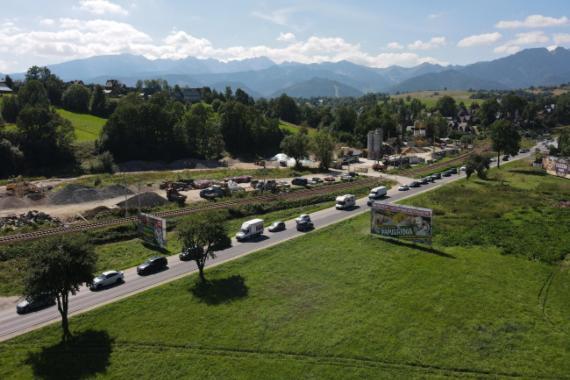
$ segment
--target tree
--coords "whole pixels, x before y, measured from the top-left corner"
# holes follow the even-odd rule
[[[435,109],[436,108],[440,112],[442,116],[447,117],[454,117],[457,113],[457,108],[456,103],[454,98],[446,95],[442,97],[437,101]]]
[[[26,81],[33,81],[31,80],[39,81],[44,87],[49,100],[52,105],[60,105],[63,91],[64,87],[64,83],[60,78],[53,74],[51,72],[47,67],[32,66],[27,72],[25,77]]]
[[[281,143],[281,148],[284,153],[291,157],[295,159],[295,167],[300,169],[301,165],[301,159],[307,156],[309,148],[310,143],[307,132],[306,128],[302,128],[299,132],[285,137]]]
[[[517,154],[520,147],[520,140],[521,138],[518,132],[511,122],[504,120],[496,120],[491,126],[491,131],[490,135],[493,143],[493,148],[497,153],[498,157],[497,162],[497,166],[500,167],[500,160],[502,152],[506,154],[513,155]]]
[[[90,91],[84,86],[80,84],[72,84],[63,94],[62,99],[62,103],[64,108],[69,111],[81,113],[88,113],[89,111]]]
[[[16,123],[19,112],[19,108],[18,99],[15,95],[13,96],[7,96],[3,97],[2,114],[3,119],[8,123]]]
[[[320,161],[319,167],[323,170],[327,170],[329,168],[332,161],[334,148],[335,148],[335,142],[331,134],[324,130],[319,130],[316,134],[313,139],[313,150],[315,154],[316,159]]]
[[[25,160],[28,167],[39,171],[42,168],[49,168],[72,161],[72,144],[74,140],[74,132],[72,124],[47,108],[26,106],[19,114],[17,122],[17,127],[20,143],[20,148],[24,154]]]
[[[8,88],[13,89],[14,83],[12,78],[8,75],[6,75],[4,81],[7,87],[10,87]]]
[[[29,80],[18,90],[18,103],[21,110],[26,106],[39,107],[45,108],[49,107],[49,99],[46,91],[44,87],[40,81],[36,80]]]
[[[296,124],[300,123],[300,111],[295,100],[283,93],[276,101],[276,113],[279,118],[285,121]]]
[[[108,117],[108,106],[106,96],[103,90],[103,87],[99,85],[96,85],[92,93],[90,105],[91,114],[101,117]]]
[[[215,258],[215,251],[221,250],[231,246],[231,241],[227,235],[227,230],[221,217],[214,213],[206,213],[182,222],[177,228],[177,233],[182,245],[183,250],[191,254],[191,259],[195,261],[199,270],[199,275],[202,282],[206,282],[204,271],[205,264],[208,258]]]
[[[29,298],[36,298],[42,296],[48,296],[56,299],[58,310],[61,316],[62,338],[64,342],[68,341],[72,335],[69,328],[68,315],[69,296],[77,293],[82,284],[91,284],[95,270],[96,256],[95,252],[84,236],[74,236],[67,238],[61,237],[40,242],[34,254],[29,256],[24,282],[24,295]]]
[[[484,101],[479,109],[478,114],[479,118],[484,126],[488,126],[497,120],[497,114],[500,110],[500,106],[494,97],[493,99],[487,99]]]
[[[8,140],[0,138],[0,162],[2,162],[2,165],[0,165],[0,178],[4,178],[17,173],[23,159],[23,155],[21,151]]]
[[[566,129],[565,129],[563,130],[562,130],[558,138],[558,147],[557,151],[558,151],[560,155],[568,157],[570,156],[570,130]]]
[[[482,179],[486,179],[486,173],[490,166],[490,159],[481,155],[477,154],[472,154],[469,158],[466,164],[466,171],[467,179],[469,179],[472,174],[476,172],[478,177]]]

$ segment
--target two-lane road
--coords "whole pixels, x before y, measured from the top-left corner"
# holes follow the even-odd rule
[[[168,269],[164,271],[143,277],[136,274],[136,268],[130,268],[124,271],[126,281],[121,285],[98,291],[91,291],[84,287],[74,296],[70,298],[69,308],[70,314],[78,314],[102,305],[110,303],[167,282],[195,273],[197,269],[194,262],[183,262],[179,260],[178,255],[168,257]],[[5,340],[44,325],[58,321],[60,317],[56,307],[51,307],[43,310],[24,315],[17,315],[15,308],[0,310],[0,341]],[[296,231],[294,219],[286,222],[287,230],[276,233],[266,232],[263,238],[256,241],[239,243],[234,240],[231,248],[218,252],[216,258],[208,261],[206,266],[211,267],[240,257],[303,235],[303,233]],[[346,219],[368,212],[369,208],[366,204],[366,198],[358,199],[356,208],[349,211],[337,210],[333,207],[310,214],[316,228],[319,229]],[[388,192],[388,197],[382,201],[390,203],[433,189],[447,183],[463,178],[463,174],[443,178],[439,181],[403,192],[399,192],[396,186]],[[518,159],[528,156],[530,152],[513,158]]]

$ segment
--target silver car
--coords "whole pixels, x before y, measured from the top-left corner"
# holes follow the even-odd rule
[[[107,286],[123,283],[124,279],[124,272],[112,270],[104,272],[100,275],[94,278],[93,282],[90,287],[91,290],[98,290]]]

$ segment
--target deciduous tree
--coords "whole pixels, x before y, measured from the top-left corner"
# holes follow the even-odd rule
[[[61,316],[62,336],[62,341],[68,341],[72,336],[69,326],[68,316],[69,304],[69,296],[77,293],[82,284],[91,284],[95,270],[96,254],[85,237],[74,236],[66,238],[57,238],[44,241],[38,244],[38,249],[29,256],[24,283],[24,292],[25,296],[32,299],[42,296],[48,296],[56,299],[58,310]]]
[[[520,146],[520,140],[521,138],[518,132],[511,122],[504,120],[497,120],[491,126],[491,131],[490,135],[493,143],[493,148],[497,153],[497,166],[500,167],[501,154],[504,153],[510,155],[514,155],[518,153]]]

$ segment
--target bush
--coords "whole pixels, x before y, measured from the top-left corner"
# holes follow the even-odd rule
[[[85,173],[93,174],[100,173],[114,173],[117,169],[112,154],[107,151],[102,153],[94,158],[83,161],[81,165],[82,169]]]

